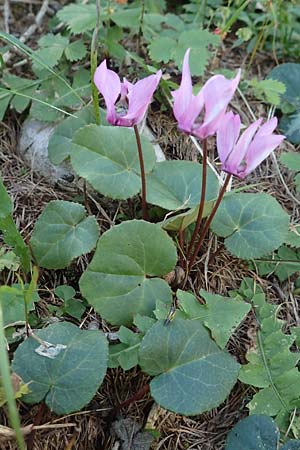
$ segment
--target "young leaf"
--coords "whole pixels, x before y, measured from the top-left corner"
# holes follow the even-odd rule
[[[66,267],[71,263],[73,259],[91,251],[95,247],[99,232],[97,222],[93,216],[86,217],[84,206],[75,203],[64,201],[55,200],[49,202],[37,221],[35,225],[31,240],[31,247],[37,262],[40,267],[53,268],[57,269]]]
[[[20,259],[22,268],[25,273],[28,273],[30,269],[31,259],[30,255],[29,250],[25,243],[12,218],[10,214],[8,216],[2,219],[0,217],[0,229],[3,233],[4,242],[9,246],[13,247],[15,253]]]
[[[26,319],[25,317],[24,298],[24,294],[21,286],[17,284],[12,285],[14,286],[0,286],[0,302],[2,306],[4,318],[4,326],[6,327],[17,323],[24,324]],[[27,307],[29,311],[34,309],[34,302],[40,301],[36,292],[30,298]],[[27,288],[25,285],[25,289]]]
[[[64,7],[58,11],[57,16],[62,22],[66,23],[68,27],[73,34],[79,34],[91,30],[95,28],[97,18],[96,13],[96,9],[95,4],[71,4]]]
[[[225,244],[228,250],[234,255],[240,258],[247,259],[257,258],[267,255],[271,252],[279,247],[284,241],[288,232],[289,224],[289,217],[274,198],[269,195],[265,194],[238,193],[229,195],[224,198],[220,206],[212,223],[212,231],[221,237],[225,237]]]
[[[281,64],[272,69],[268,76],[268,79],[278,80],[284,84],[286,88],[285,92],[282,95],[281,100],[289,103],[293,105],[298,109],[300,109],[300,95],[299,91],[300,75],[300,64],[292,63],[284,63],[286,64]]]
[[[174,268],[176,261],[176,249],[170,237],[157,225],[142,221],[132,220],[123,223],[104,233],[99,240],[95,254],[87,269],[80,279],[80,288],[83,295],[88,301],[103,318],[113,324],[130,325],[135,314],[152,315],[156,303],[157,298],[170,305],[172,300],[171,291],[167,283],[163,280],[156,278],[169,272]]]
[[[92,399],[103,380],[107,366],[107,341],[101,331],[84,331],[67,322],[59,322],[37,331],[36,334],[40,340],[45,341],[45,346],[31,337],[20,344],[14,355],[13,370],[26,382],[30,382],[30,393],[23,397],[24,401],[31,404],[40,402],[44,400],[49,408],[59,415],[67,414],[79,410]]]
[[[170,210],[178,210],[182,209],[193,208],[199,205],[201,189],[202,175],[202,165],[195,162],[175,160],[173,161],[165,161],[156,163],[154,169],[147,177],[147,201],[152,204],[160,206],[165,209]],[[213,200],[217,197],[219,184],[215,176],[211,170],[208,170],[207,181],[206,202]]]
[[[81,60],[82,59],[86,56],[87,50],[83,42],[79,40],[74,42],[73,42],[66,47],[64,51],[67,59],[72,62]]]
[[[247,303],[236,298],[228,298],[218,295],[209,293],[201,289],[200,294],[204,299],[207,305],[202,305],[197,301],[193,295],[183,291],[177,291],[177,294],[180,306],[186,314],[189,319],[198,319],[202,321],[205,326],[211,330],[212,336],[216,342],[221,348],[225,347],[230,337],[241,322],[245,317],[251,308],[251,304]]]
[[[148,47],[151,59],[157,62],[162,62],[167,63],[170,61],[174,48],[177,44],[176,40],[175,40],[171,38],[162,36],[155,39],[150,43],[149,47]]]
[[[140,346],[139,361],[142,370],[155,378],[150,383],[151,393],[156,402],[163,407],[180,414],[189,415],[196,415],[218,406],[226,398],[236,381],[240,365],[227,353],[221,350],[211,339],[208,332],[199,320],[184,320],[175,318],[168,326],[161,321],[155,324],[144,337]]]
[[[39,39],[39,49],[35,53],[40,61],[40,59],[46,62],[48,66],[52,68],[57,65],[59,61],[62,56],[65,49],[68,46],[69,42],[68,38],[59,34],[54,35],[50,33],[43,36]],[[33,61],[33,69],[39,69],[41,65],[37,62]]]
[[[131,197],[138,193],[141,189],[140,168],[136,142],[133,130],[123,127],[111,127],[92,125],[88,125],[78,130],[74,137],[71,154],[71,162],[74,169],[78,175],[84,178],[100,193],[114,199],[126,199]],[[155,163],[155,153],[153,147],[147,139],[141,138],[144,158],[145,172],[147,173],[151,171]]]
[[[256,97],[273,105],[278,106],[281,100],[281,95],[285,93],[286,89],[285,85],[281,82],[276,80],[268,79],[259,81],[256,79],[250,80],[250,86],[253,88],[254,94]]]

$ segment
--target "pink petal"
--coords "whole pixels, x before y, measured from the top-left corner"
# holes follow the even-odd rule
[[[140,122],[143,118],[150,103],[152,99],[153,94],[157,87],[161,78],[162,72],[159,70],[156,75],[151,75],[139,81],[135,84],[129,87],[128,98],[129,105],[127,114],[123,116],[119,120],[132,122],[131,126]]]
[[[246,163],[246,167],[244,172],[245,176],[254,170],[260,163],[266,159],[275,148],[279,146],[285,137],[286,136],[280,135],[275,135],[275,134],[267,136],[262,136],[258,137],[258,132],[250,146],[245,159]]]
[[[99,91],[104,98],[107,109],[107,118],[108,122],[114,125],[116,120],[115,104],[120,93],[121,89],[121,83],[118,75],[114,71],[107,69],[106,60],[104,60],[98,67],[95,72],[94,77],[94,82]]]
[[[276,117],[274,117],[268,121],[263,125],[260,128],[256,135],[256,137],[268,136],[269,135],[276,129],[278,121]]]
[[[234,115],[231,111],[230,113],[225,114],[219,127],[217,131],[217,148],[220,161],[224,164],[232,151],[235,145],[239,135],[241,123],[240,116],[238,115]]]
[[[188,49],[185,54],[183,63],[182,76],[180,87],[176,91],[172,91],[172,95],[174,100],[173,112],[175,117],[178,122],[179,128],[184,131],[191,133],[193,125],[197,117],[200,113],[203,107],[204,100],[201,90],[197,96],[193,95],[191,75],[189,65],[189,59],[190,49]]]
[[[208,137],[216,132],[220,122],[220,120],[226,111],[228,105],[232,98],[239,83],[241,71],[239,69],[235,78],[231,80],[226,79],[223,75],[215,75],[206,82],[202,90],[203,92],[205,107],[205,117],[202,126],[197,130],[197,134],[201,139]]]

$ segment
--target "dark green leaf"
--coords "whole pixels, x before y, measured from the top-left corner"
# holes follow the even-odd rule
[[[99,232],[97,222],[93,216],[86,217],[85,210],[83,206],[76,203],[56,200],[48,203],[35,225],[31,240],[31,247],[37,262],[40,267],[53,268],[62,268],[68,266],[72,261],[75,258],[91,251],[95,247]]]

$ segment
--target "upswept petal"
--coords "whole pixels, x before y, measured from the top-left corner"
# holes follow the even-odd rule
[[[135,84],[129,87],[128,98],[129,105],[128,106],[128,112],[123,116],[120,119],[127,121],[133,121],[132,123],[133,125],[138,123],[142,120],[149,105],[151,101],[153,94],[157,87],[161,78],[162,74],[161,69],[155,75],[151,75],[139,81]]]
[[[230,154],[233,150],[239,135],[241,123],[239,114],[235,115],[231,112],[227,112],[229,113],[225,114],[219,127],[217,131],[217,148],[220,161],[224,164]]]
[[[214,76],[206,82],[202,89],[204,98],[205,108],[205,115],[203,123],[197,131],[197,135],[201,138],[205,138],[215,133],[216,132],[222,118],[225,113],[229,103],[232,98],[239,83],[241,71],[239,69],[235,78],[231,80],[226,79],[223,75],[216,75]]]
[[[245,177],[251,172],[263,161],[268,157],[273,150],[281,144],[285,137],[284,135],[269,135],[268,137],[260,136],[258,138],[258,132],[253,141],[250,145],[247,153],[245,159],[246,164],[245,169],[240,176]]]
[[[121,84],[119,76],[113,71],[107,68],[106,60],[104,60],[98,67],[95,72],[94,77],[94,82],[97,88],[104,98],[107,109],[107,121],[113,125],[116,123],[116,119],[115,104],[121,92]]]
[[[277,117],[274,117],[268,121],[263,125],[261,126],[256,135],[256,137],[259,137],[268,136],[276,129],[278,121]]]
[[[184,131],[191,132],[193,123],[196,119],[196,118],[200,113],[203,106],[203,98],[202,94],[195,96],[193,94],[192,82],[190,70],[189,65],[189,59],[190,49],[188,49],[185,54],[183,63],[181,83],[179,89],[171,92],[174,100],[173,111],[175,117],[179,124],[179,128]]]

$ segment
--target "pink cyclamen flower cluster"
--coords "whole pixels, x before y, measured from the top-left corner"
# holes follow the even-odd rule
[[[245,177],[252,171],[281,143],[285,136],[273,134],[278,120],[274,118],[261,125],[262,118],[255,122],[247,128],[239,138],[241,123],[240,116],[227,111],[228,105],[234,95],[240,80],[241,72],[239,68],[236,76],[231,80],[227,79],[222,75],[215,75],[207,81],[197,95],[193,94],[192,80],[189,65],[190,48],[185,53],[183,64],[182,75],[180,87],[172,93],[174,101],[173,112],[178,124],[178,128],[182,131],[202,139],[217,134],[217,148],[223,171],[241,178]],[[134,84],[125,79],[121,82],[119,76],[113,71],[107,68],[106,60],[104,60],[95,71],[94,82],[104,99],[107,109],[107,121],[113,125],[128,127],[136,125],[142,121],[162,76],[161,69],[155,74],[138,81]]]
[[[256,121],[246,129],[239,139],[241,120],[239,115],[235,115],[231,112],[227,113],[227,108],[237,88],[240,78],[240,69],[234,79],[230,80],[221,75],[214,76],[207,81],[196,97],[192,91],[192,81],[189,66],[189,48],[184,58],[181,83],[179,89],[173,92],[174,104],[173,111],[180,130],[202,139],[217,133],[217,148],[223,171],[241,178],[245,178],[252,171],[282,142],[285,136],[273,134],[277,124],[277,119],[273,118],[261,126],[262,118]],[[199,119],[204,110],[204,120]]]

